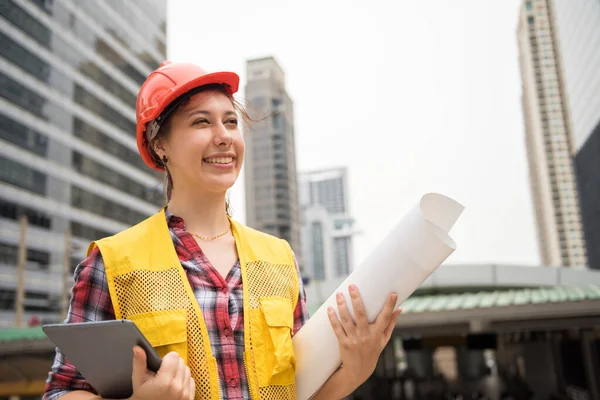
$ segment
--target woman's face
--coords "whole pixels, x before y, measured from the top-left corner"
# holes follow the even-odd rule
[[[181,186],[199,188],[204,191],[215,192],[226,192],[235,182],[242,167],[245,145],[238,126],[238,119],[231,100],[224,93],[214,90],[207,90],[193,95],[185,105],[180,107],[171,118],[170,134],[163,141],[158,144],[158,153],[161,158],[165,154],[169,160],[167,164],[176,188]]]

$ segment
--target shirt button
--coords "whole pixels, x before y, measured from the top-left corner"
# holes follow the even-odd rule
[[[231,378],[229,382],[230,387],[234,388],[237,387],[238,383],[237,379],[233,378]]]
[[[228,295],[229,293],[228,289],[225,287],[226,288],[222,288],[222,292],[224,295]]]
[[[224,332],[226,336],[230,336],[231,334],[231,328],[227,327],[225,327],[223,331]]]

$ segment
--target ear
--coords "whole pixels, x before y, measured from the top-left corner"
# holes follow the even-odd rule
[[[162,159],[163,156],[167,154],[167,146],[166,141],[162,138],[158,138],[153,144],[153,149],[156,154]]]

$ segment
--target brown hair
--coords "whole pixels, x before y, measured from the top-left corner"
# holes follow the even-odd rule
[[[249,127],[253,120],[249,115],[244,105],[230,94],[222,84],[210,84],[192,90],[184,94],[170,104],[176,104],[174,108],[169,110],[168,114],[162,122],[158,131],[154,137],[147,141],[147,148],[153,159],[156,165],[164,169],[165,173],[165,195],[167,204],[170,202],[174,185],[173,180],[167,165],[158,155],[154,149],[155,144],[160,140],[168,137],[171,133],[171,121],[172,117],[180,107],[185,106],[189,101],[190,97],[198,93],[209,90],[217,91],[227,96],[231,101],[235,111],[242,123],[242,127]],[[231,217],[231,209],[228,197],[226,200],[226,212]]]

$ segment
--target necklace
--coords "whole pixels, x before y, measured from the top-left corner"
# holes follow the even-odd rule
[[[212,237],[204,237],[194,233],[190,232],[191,235],[201,240],[206,241],[212,241],[223,236],[228,233],[231,229],[231,225],[229,225],[227,230],[222,233]]]

